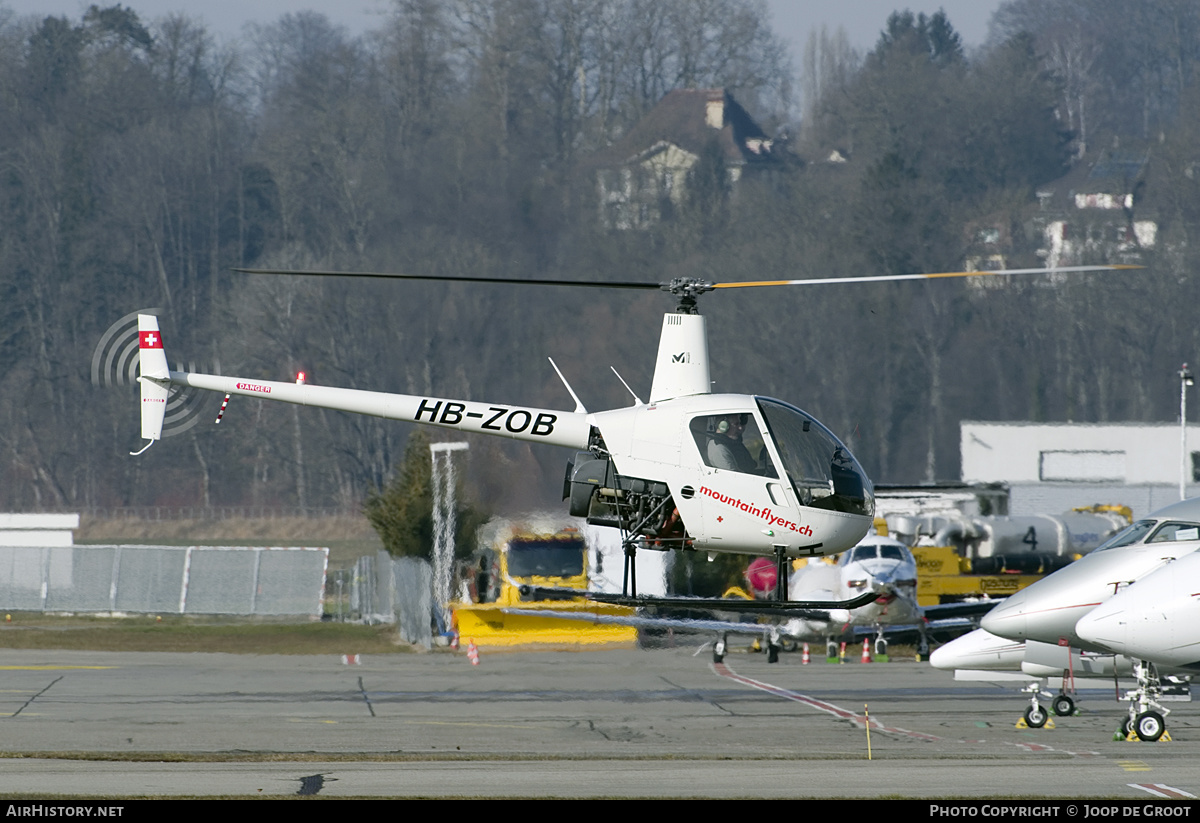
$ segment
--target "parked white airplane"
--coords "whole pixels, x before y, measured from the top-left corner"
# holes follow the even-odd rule
[[[1156,740],[1165,730],[1165,718],[1170,712],[1158,702],[1162,692],[1160,677],[1165,673],[1192,675],[1200,669],[1200,551],[1180,558],[1140,580],[1094,609],[1077,623],[1075,632],[1087,642],[1116,654],[1137,658],[1138,688],[1127,694],[1130,704],[1129,716],[1122,726],[1127,731],[1131,726],[1141,739]]]
[[[875,633],[875,654],[886,654],[885,634],[898,630],[917,630],[922,637],[917,653],[927,655],[926,625],[932,626],[967,625],[966,615],[980,615],[995,604],[989,601],[921,608],[916,599],[916,564],[910,550],[898,540],[871,534],[840,556],[836,565],[813,559],[790,575],[788,590],[795,602],[842,603],[844,608],[789,609],[791,619],[781,622],[776,611],[769,622],[739,622],[723,619],[674,618],[667,616],[616,617],[566,612],[555,615],[567,619],[617,623],[648,628],[673,628],[718,632],[713,651],[714,661],[721,662],[727,650],[727,634],[755,635],[763,639],[769,662],[777,662],[779,650],[788,642],[826,642],[828,656],[836,657],[840,639],[854,636],[856,630]],[[753,602],[729,601],[730,611],[735,604],[742,613],[754,612]],[[776,589],[773,576],[759,588],[765,593]],[[773,574],[774,568],[769,560],[755,560]],[[675,601],[674,608],[687,607],[685,602]],[[722,610],[708,602],[707,611]]]
[[[848,600],[867,591],[877,592],[878,598],[856,609],[824,610],[801,614],[785,622],[780,628],[782,634],[795,640],[826,642],[828,658],[836,656],[839,641],[854,633],[855,629],[875,629],[875,654],[886,654],[885,628],[901,626],[908,628],[919,627],[922,634],[922,654],[927,654],[922,611],[916,600],[916,562],[907,546],[892,538],[871,534],[840,556],[835,566],[814,560],[792,573],[788,591],[803,593],[802,599]]]
[[[1028,726],[1039,729],[1046,724],[1049,716],[1040,701],[1048,700],[1055,715],[1068,716],[1074,713],[1076,702],[1071,684],[1074,678],[1111,678],[1132,673],[1134,662],[1128,658],[1032,641],[1014,641],[999,637],[983,629],[977,629],[950,642],[933,651],[929,662],[936,668],[955,671],[955,679],[975,681],[1017,681],[1029,684],[1023,690],[1031,694],[1031,703],[1023,715]],[[1049,690],[1051,679],[1061,681],[1057,695]]]
[[[1086,556],[1009,597],[984,617],[980,626],[995,635],[1013,640],[1031,640],[1058,645],[1064,641],[1075,647],[1088,648],[1075,631],[1079,620],[1116,593],[1170,562],[1200,549],[1200,499],[1192,499],[1168,506],[1138,520]]]
[[[1135,657],[1167,668],[1185,671],[1200,672],[1200,553],[1194,553],[1180,558],[1137,582],[1094,609],[1076,624],[1076,632],[1088,643],[1113,653]]]
[[[1120,593],[1137,592],[1143,583],[1169,564],[1173,570],[1158,579],[1179,575],[1176,563],[1200,550],[1200,498],[1169,505],[1136,522],[1089,555],[1012,596],[982,619],[982,627],[996,635],[1011,640],[1075,647],[1091,652],[1112,653],[1113,649],[1081,635],[1079,626],[1092,612]],[[1122,724],[1125,732],[1135,728],[1142,739],[1156,740],[1166,730],[1161,718],[1168,712],[1157,702],[1163,691],[1158,671],[1138,651],[1141,645],[1129,644],[1128,653],[1140,662],[1133,667],[1139,685],[1127,695],[1130,700],[1129,718]],[[1095,632],[1096,621],[1082,624],[1090,635]],[[1159,647],[1148,643],[1146,650],[1152,652]]]

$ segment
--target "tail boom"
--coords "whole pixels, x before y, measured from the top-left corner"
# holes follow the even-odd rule
[[[356,413],[459,430],[580,449],[587,448],[591,429],[589,414],[414,396],[296,383],[258,380],[185,372],[170,372],[170,383],[200,389]]]
[[[584,412],[571,412],[412,396],[287,382],[267,381],[169,370],[156,317],[152,315],[139,315],[139,339],[142,437],[148,441],[137,455],[161,438],[170,386],[174,385],[374,416],[578,449],[588,448],[592,427],[591,415]]]

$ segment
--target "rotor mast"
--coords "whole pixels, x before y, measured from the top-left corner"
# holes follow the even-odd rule
[[[661,289],[675,295],[679,302],[676,311],[664,315],[649,402],[653,404],[673,398],[711,393],[711,388],[707,335],[705,318],[698,313],[696,302],[698,295],[713,290],[713,284],[688,278],[676,278],[662,285]]]

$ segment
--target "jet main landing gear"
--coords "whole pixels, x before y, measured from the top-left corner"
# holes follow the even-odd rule
[[[1075,713],[1076,705],[1075,699],[1064,691],[1053,697],[1045,690],[1045,681],[1033,682],[1023,690],[1031,694],[1030,705],[1024,713],[1024,719],[1027,726],[1035,729],[1044,727],[1049,720],[1050,715],[1046,708],[1042,705],[1042,701],[1047,698],[1050,702],[1050,708],[1055,716],[1062,717],[1070,716]]]
[[[1075,710],[1075,700],[1067,694],[1063,693],[1055,697],[1051,704],[1055,715],[1061,717],[1069,716],[1073,714]]]

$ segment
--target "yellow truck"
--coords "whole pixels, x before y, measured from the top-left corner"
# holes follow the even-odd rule
[[[634,616],[634,608],[597,603],[567,595],[551,600],[532,600],[521,593],[521,587],[585,590],[589,589],[589,553],[585,538],[578,529],[568,528],[552,533],[514,530],[459,569],[461,600],[452,604],[453,626],[463,645],[472,642],[481,647],[510,647],[529,646],[567,648],[607,646],[633,647],[637,641],[637,628],[531,615],[528,611],[575,612],[611,616]],[[523,614],[511,613],[518,608]]]

